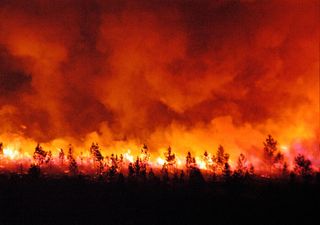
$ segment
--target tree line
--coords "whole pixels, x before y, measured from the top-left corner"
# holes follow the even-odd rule
[[[238,157],[236,164],[232,168],[230,164],[230,156],[225,150],[221,144],[214,155],[205,151],[201,157],[197,158],[187,151],[183,168],[177,165],[178,163],[176,155],[170,146],[167,149],[163,154],[163,162],[160,170],[157,174],[165,181],[171,179],[182,180],[186,177],[190,179],[210,179],[215,180],[246,179],[257,176],[253,164],[249,162],[245,154],[241,153]],[[118,155],[113,153],[109,156],[103,156],[100,147],[97,142],[92,144],[89,150],[91,161],[91,166],[95,173],[94,175],[98,177],[104,177],[109,180],[113,180],[117,177],[124,177],[124,173],[130,179],[146,180],[147,178],[152,179],[156,176],[152,163],[150,161],[151,154],[147,145],[143,145],[139,156],[134,160],[126,162],[123,154]],[[312,167],[312,161],[299,153],[294,159],[293,168],[289,169],[288,164],[275,139],[269,134],[263,143],[263,163],[259,165],[259,169],[263,169],[265,175],[269,177],[293,177],[297,176],[306,179],[310,179],[315,173]],[[40,175],[42,168],[56,166],[58,165],[67,167],[67,173],[71,176],[81,175],[83,172],[79,168],[83,162],[82,151],[80,154],[80,162],[74,155],[73,148],[70,144],[67,153],[62,149],[59,150],[58,161],[53,162],[52,152],[44,150],[39,143],[35,148],[33,155],[33,161],[28,170],[28,174]],[[0,143],[0,155],[3,155],[4,144]]]

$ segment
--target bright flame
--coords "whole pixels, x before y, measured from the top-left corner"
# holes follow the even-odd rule
[[[134,157],[135,156],[131,155],[131,151],[129,148],[128,150],[125,154],[124,152],[124,155],[123,155],[126,160],[132,163],[134,162]]]
[[[16,150],[10,149],[12,148],[6,147],[8,148],[4,148],[3,151],[4,156],[11,159],[15,159],[19,158],[20,154],[20,152]]]
[[[200,169],[207,169],[206,164],[204,161],[197,157],[196,158],[196,162],[198,165]]]
[[[157,158],[157,163],[162,166],[165,162],[165,160],[160,157]]]
[[[283,152],[287,152],[289,150],[288,146],[284,145],[280,146],[280,147]]]

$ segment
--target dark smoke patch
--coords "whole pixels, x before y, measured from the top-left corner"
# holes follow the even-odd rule
[[[1,90],[0,94],[2,95],[9,94],[13,92],[18,92],[22,89],[30,84],[31,80],[31,76],[29,75],[27,75],[22,72],[16,71],[18,72],[13,72],[1,71],[0,74],[0,86]]]
[[[30,88],[30,84],[32,79],[31,75],[23,71],[22,60],[16,58],[9,54],[9,52],[5,49],[0,47],[0,95],[3,96],[9,96],[17,93],[26,91],[26,89]]]

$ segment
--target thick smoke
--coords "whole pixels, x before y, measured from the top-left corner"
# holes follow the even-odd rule
[[[283,144],[290,146],[290,152],[295,153],[303,148],[313,157],[319,157],[319,1],[113,1],[32,1],[0,1],[0,133],[6,137],[14,134],[39,142],[50,142],[54,140],[63,140],[84,142],[99,141],[107,147],[118,141],[131,141],[137,144],[148,143],[154,150],[172,144],[179,152],[213,150],[221,143],[231,152],[251,152],[252,157],[257,156],[266,135],[270,133]]]

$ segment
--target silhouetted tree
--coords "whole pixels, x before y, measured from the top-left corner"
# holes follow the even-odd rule
[[[145,163],[141,163],[140,170],[140,175],[144,180],[146,177],[147,171],[146,164]]]
[[[239,156],[237,163],[237,164],[236,168],[235,173],[240,174],[238,175],[243,176],[247,173],[248,169],[247,164],[247,160],[244,154],[241,153]]]
[[[33,157],[34,161],[35,159],[35,164],[39,165],[39,166],[43,164],[45,161],[47,154],[47,152],[43,150],[41,146],[39,145],[41,144],[37,144],[37,145],[34,152]]]
[[[129,177],[133,177],[135,173],[135,170],[132,163],[129,163],[128,168],[128,175]]]
[[[217,151],[216,157],[214,158],[216,163],[217,167],[219,173],[222,173],[224,169],[226,163],[228,163],[229,159],[229,154],[227,153],[225,153],[223,146],[220,145]]]
[[[84,160],[83,156],[83,152],[81,150],[80,155],[81,166],[83,163],[83,158]]]
[[[73,151],[72,146],[70,143],[69,146],[67,158],[69,161],[73,158]]]
[[[203,160],[205,163],[206,168],[212,172],[214,173],[216,168],[214,164],[215,160],[215,159],[212,158],[206,150],[203,155]]]
[[[190,152],[188,152],[186,158],[186,164],[185,164],[187,169],[189,169],[191,166],[192,161],[192,157]]]
[[[171,168],[175,168],[176,162],[176,158],[174,153],[172,153],[172,150],[170,146],[169,146],[167,151],[164,153],[165,159],[165,163],[163,165],[163,170],[167,172],[168,174],[169,172],[168,170]]]
[[[271,135],[268,135],[268,136],[265,142],[264,143],[264,151],[266,158],[270,160],[271,162],[271,160],[274,156],[277,150],[277,141],[275,141]]]
[[[118,172],[119,168],[119,160],[117,155],[111,154],[110,160],[111,162],[111,166],[109,167],[112,167],[112,171],[113,169],[115,174],[114,175]]]
[[[117,173],[117,170],[115,166],[113,165],[110,167],[109,168],[107,174],[110,180],[114,180],[113,179]]]
[[[172,150],[170,146],[169,145],[167,152],[165,154],[165,158],[166,162],[168,165],[172,165],[176,163],[175,153],[174,155],[172,152]]]
[[[140,174],[140,167],[141,169],[140,164],[140,160],[138,156],[137,158],[134,165],[135,173],[136,176],[139,176]]]
[[[67,158],[68,160],[69,174],[73,175],[73,176],[77,175],[79,171],[78,170],[78,165],[76,161],[73,156],[73,149],[71,143],[69,146]]]
[[[223,169],[222,174],[225,181],[228,181],[230,179],[231,175],[231,170],[230,166],[228,162],[226,162]]]
[[[146,144],[144,144],[141,150],[141,153],[139,157],[137,157],[137,159],[135,163],[136,164],[135,167],[136,176],[138,176],[144,179],[146,179],[147,175],[147,167],[149,162],[150,156],[150,154],[148,148]]]
[[[122,169],[124,162],[124,158],[122,154],[120,154],[118,163],[118,167],[120,172],[122,171]]]
[[[62,148],[61,148],[59,152],[59,160],[61,165],[63,165],[64,164],[65,154]]]
[[[101,175],[103,171],[104,167],[103,163],[103,159],[104,159],[100,151],[99,145],[96,143],[92,143],[91,147],[90,148],[90,153],[92,156],[94,160],[96,169],[98,175]]]
[[[90,152],[92,155],[94,159],[94,160],[98,161],[102,161],[103,159],[103,157],[100,151],[99,145],[96,143],[92,143],[91,147],[90,148]]]
[[[69,159],[69,173],[74,176],[78,174],[79,173],[78,169],[78,165],[75,159],[71,156]]]
[[[188,175],[190,180],[193,180],[190,182],[197,182],[203,179],[202,173],[201,172],[196,163],[195,157],[192,157],[191,153],[189,152],[188,151],[186,158],[186,167]]]
[[[146,144],[144,144],[141,150],[141,154],[140,158],[142,162],[142,163],[147,164],[148,164],[150,158],[150,154],[148,148]]]
[[[162,179],[164,183],[170,182],[169,181],[169,175],[168,168],[167,167],[163,167],[161,171],[162,175]]]
[[[196,167],[197,167],[195,158],[193,157],[192,156],[190,152],[188,152],[186,157],[186,161],[185,165],[188,172],[192,169]]]
[[[153,172],[152,168],[151,168],[148,173],[148,179],[150,180],[154,180],[155,176],[154,172]]]
[[[264,156],[265,162],[268,168],[270,175],[272,172],[272,170],[275,164],[278,163],[282,163],[283,159],[283,154],[278,150],[277,145],[277,141],[273,139],[274,138],[270,135],[268,135],[268,136],[264,143]]]
[[[300,154],[297,154],[299,155],[295,157],[294,166],[294,170],[296,174],[305,178],[310,177],[312,173],[311,162],[308,158],[307,160],[304,155]]]
[[[250,163],[249,170],[249,174],[247,175],[254,176],[255,174],[255,170],[253,165],[251,164]]]

